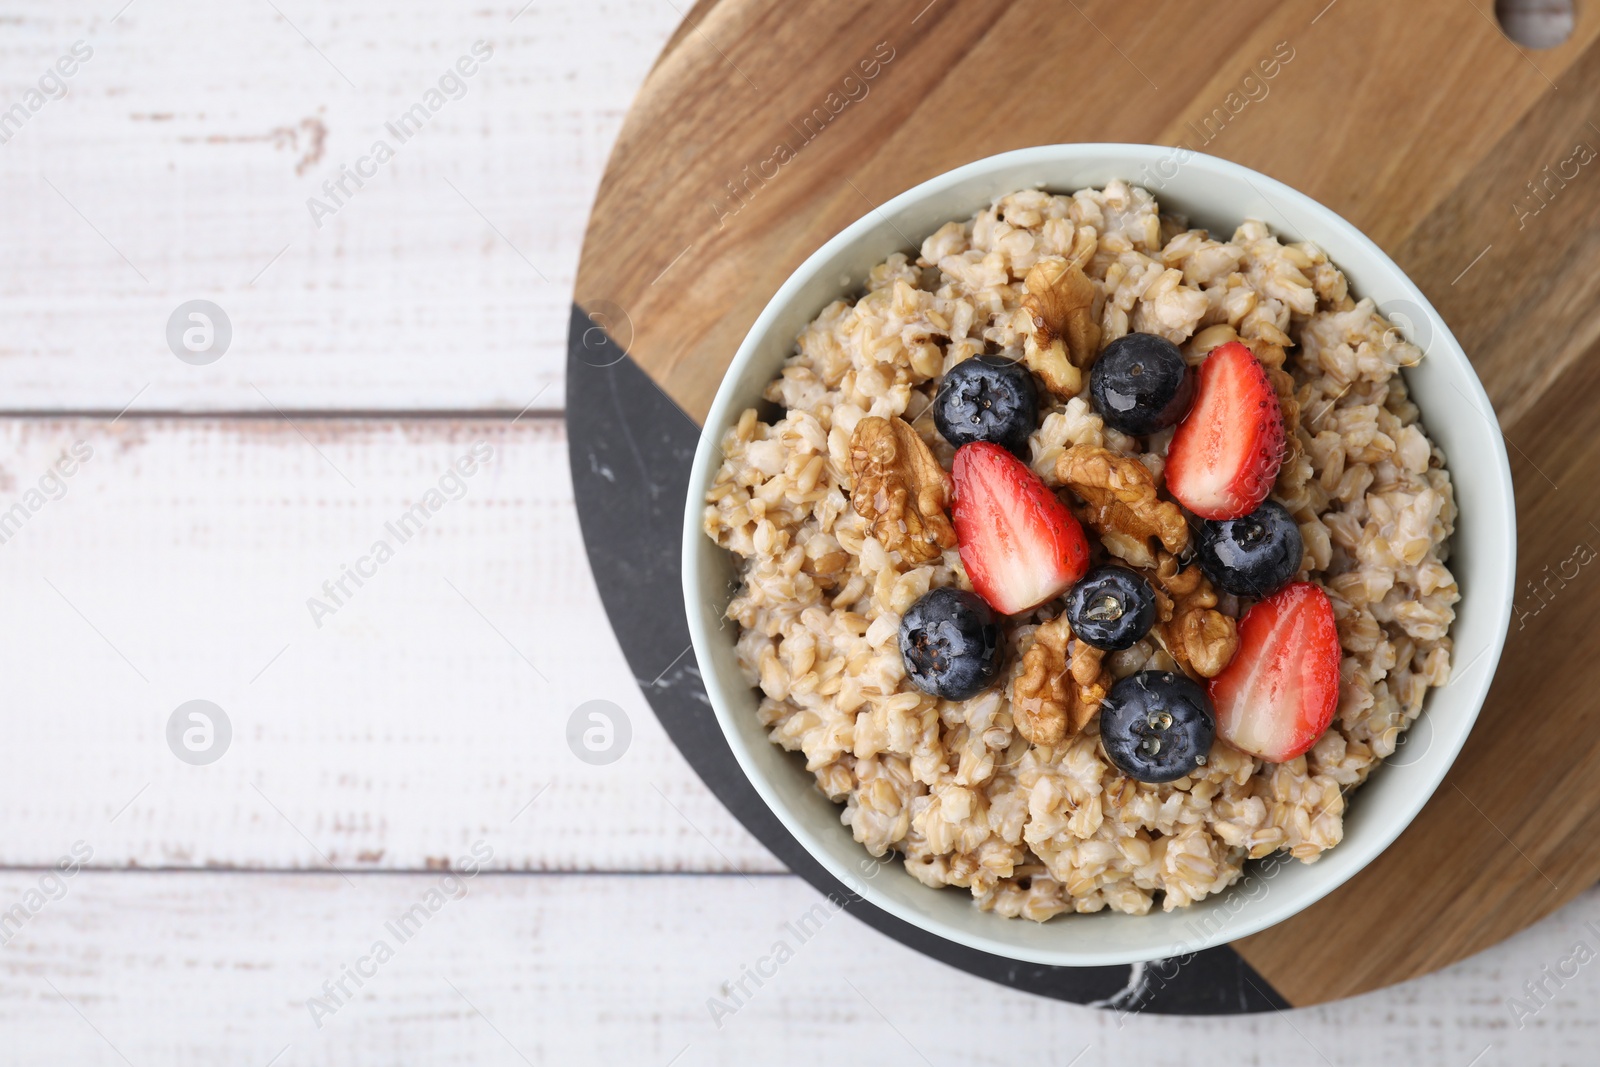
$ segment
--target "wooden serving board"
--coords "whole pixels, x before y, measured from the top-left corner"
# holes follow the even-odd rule
[[[1536,921],[1600,878],[1599,631],[1588,619],[1600,581],[1586,564],[1600,551],[1600,300],[1600,14],[1580,3],[1574,35],[1554,50],[1525,52],[1500,34],[1489,0],[1322,0],[1215,4],[974,0],[811,1],[701,0],[668,45],[632,106],[593,210],[576,287],[578,304],[601,318],[639,366],[691,417],[700,418],[747,327],[789,272],[837,230],[892,196],[946,169],[1000,151],[1055,141],[1127,141],[1182,145],[1250,165],[1309,193],[1353,221],[1391,254],[1435,303],[1471,357],[1497,409],[1513,462],[1521,542],[1517,610],[1494,688],[1468,745],[1431,803],[1396,844],[1356,878],[1311,910],[1234,946],[1291,1004],[1308,1005],[1371,990],[1454,963]]]

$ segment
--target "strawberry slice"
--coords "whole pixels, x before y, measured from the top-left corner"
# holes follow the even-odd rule
[[[1329,726],[1338,706],[1341,652],[1332,606],[1324,590],[1308,582],[1293,582],[1250,608],[1239,622],[1239,650],[1225,669],[1208,683],[1215,712],[1217,736],[1240,750],[1275,764],[1285,762],[1308,751]]]
[[[1165,474],[1168,490],[1180,504],[1205,520],[1229,520],[1251,514],[1270,492],[1282,463],[1286,432],[1278,396],[1262,365],[1244,344],[1232,341],[1211,351],[1199,368],[1194,404],[1174,433],[1168,450]]]
[[[1089,558],[1088,543],[1081,525],[1071,512],[1027,466],[1001,446],[990,442],[973,442],[960,447],[953,462],[954,499],[952,516],[961,558],[976,592],[999,613],[1010,615],[1024,612],[1058,595],[1085,574]]]

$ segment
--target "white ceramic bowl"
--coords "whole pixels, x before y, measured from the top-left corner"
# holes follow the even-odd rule
[[[1353,876],[1399,836],[1439,785],[1467,736],[1489,687],[1507,630],[1514,587],[1515,520],[1509,464],[1491,405],[1461,348],[1423,294],[1374,243],[1338,214],[1271,178],[1223,159],[1153,145],[1071,144],[1024,149],[980,160],[919,185],[855,222],[809,257],[768,303],[733,359],[710,410],[690,477],[683,538],[683,589],[693,644],[713,708],[739,763],[771,810],[822,865],[872,904],[913,925],[966,946],[1015,959],[1062,966],[1110,965],[1183,955],[1259,931],[1302,910]],[[832,300],[858,290],[869,268],[951,220],[965,219],[1006,192],[1034,186],[1066,193],[1120,178],[1150,188],[1165,209],[1186,213],[1193,223],[1227,235],[1247,216],[1263,220],[1286,239],[1314,241],[1345,272],[1355,295],[1371,297],[1428,355],[1405,375],[1429,433],[1447,455],[1460,513],[1449,563],[1463,593],[1452,632],[1456,650],[1455,677],[1448,686],[1430,692],[1423,715],[1400,751],[1351,797],[1343,841],[1311,866],[1291,861],[1251,873],[1223,894],[1168,913],[1063,915],[1043,925],[979,911],[964,888],[929,889],[895,863],[876,864],[840,821],[841,808],[821,794],[800,758],[770,743],[756,717],[757,693],[744,681],[734,656],[735,627],[720,625],[737,578],[734,559],[701,532],[703,500],[721,459],[716,443],[777,373],[801,328]]]

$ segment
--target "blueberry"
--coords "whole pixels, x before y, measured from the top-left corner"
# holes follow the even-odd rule
[[[1160,671],[1141,671],[1115,683],[1100,707],[1100,736],[1107,758],[1126,775],[1141,782],[1162,783],[1184,777],[1206,763],[1215,732],[1215,721],[1211,701],[1203,689],[1184,675]]]
[[[1031,374],[1021,363],[1001,355],[978,355],[962,361],[945,375],[933,405],[934,421],[939,432],[955,447],[978,441],[993,442],[1020,456],[1026,448],[1028,439],[1037,425],[1038,392]]]
[[[1281,504],[1268,499],[1251,514],[1238,519],[1201,522],[1196,535],[1197,560],[1204,574],[1220,588],[1235,595],[1259,598],[1272,593],[1292,579],[1299,570],[1303,555],[1303,540],[1297,524]]]
[[[1099,355],[1090,372],[1090,399],[1095,410],[1109,426],[1123,433],[1136,436],[1148,435],[1177,424],[1188,411],[1194,396],[1195,380],[1177,347],[1163,338],[1152,334],[1130,333],[1113,341]]]
[[[1148,581],[1140,575],[1124,567],[1107,565],[1091,569],[1071,588],[1066,601],[1066,614],[1074,635],[1088,644],[1108,652],[1127,649],[1140,640],[1150,629],[1155,616],[1155,595]]]
[[[913,685],[927,693],[955,701],[970,698],[992,684],[1001,667],[1000,631],[990,607],[976,594],[952,587],[934,588],[915,602],[903,616],[898,639],[906,671]]]

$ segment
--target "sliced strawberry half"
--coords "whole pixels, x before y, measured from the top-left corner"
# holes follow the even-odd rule
[[[976,592],[999,613],[1010,615],[1026,611],[1058,595],[1086,572],[1090,554],[1082,526],[1055,494],[1026,465],[1001,446],[988,442],[972,442],[959,448],[953,463],[954,500],[952,516],[961,558]]]
[[[1338,705],[1341,652],[1332,605],[1323,589],[1308,582],[1294,582],[1251,607],[1239,622],[1239,649],[1227,667],[1208,684],[1216,715],[1217,736],[1240,750],[1273,763],[1283,763],[1307,752],[1330,725]]]
[[[1227,520],[1247,516],[1266,498],[1276,479],[1284,454],[1285,428],[1278,396],[1262,365],[1244,344],[1232,341],[1211,351],[1199,368],[1194,405],[1175,431],[1168,450],[1165,471],[1167,489],[1180,504],[1205,520]]]

